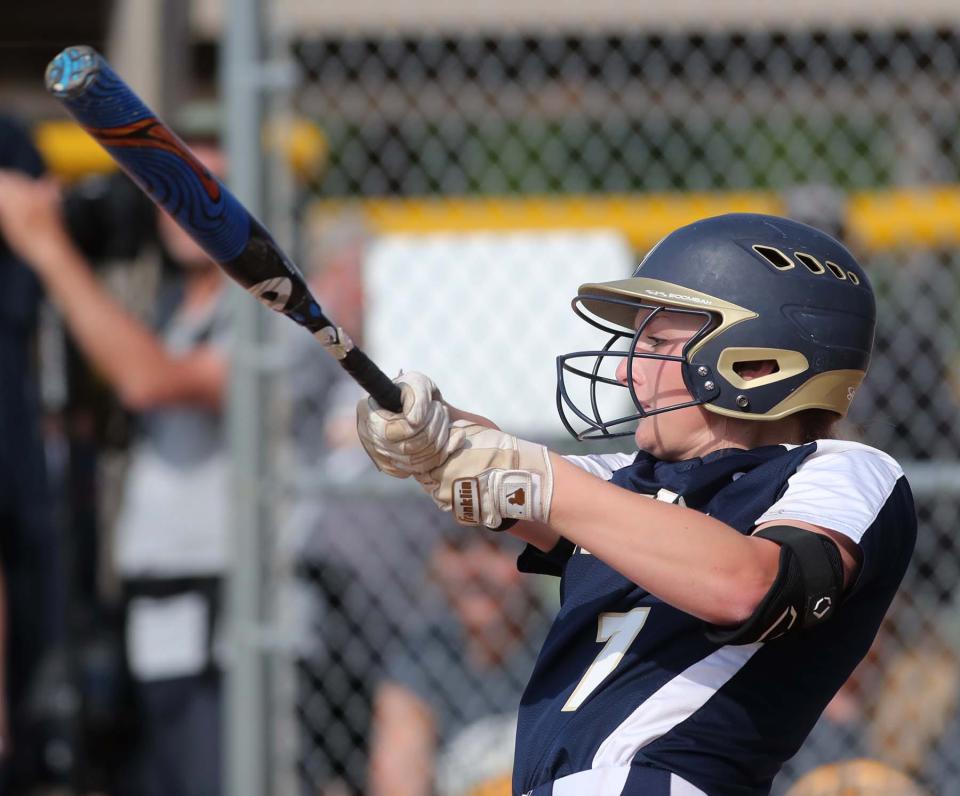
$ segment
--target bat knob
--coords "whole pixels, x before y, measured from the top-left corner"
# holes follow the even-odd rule
[[[99,55],[93,48],[85,45],[67,47],[53,59],[47,67],[45,75],[46,88],[55,96],[61,98],[74,96],[84,91],[95,78],[99,68]]]

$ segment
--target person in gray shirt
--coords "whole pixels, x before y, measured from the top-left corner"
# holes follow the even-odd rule
[[[472,793],[509,794],[519,699],[534,663],[545,629],[543,606],[535,585],[521,575],[515,563],[519,548],[507,534],[466,535],[458,526],[451,526],[432,552],[430,570],[444,600],[401,637],[387,654],[385,671],[375,693],[369,792],[375,796],[431,796],[465,796]]]
[[[220,580],[226,565],[226,462],[221,415],[228,381],[229,324],[224,307],[224,283],[220,270],[166,215],[158,215],[159,236],[168,255],[182,270],[182,293],[162,334],[156,334],[105,292],[64,226],[58,189],[52,182],[0,170],[0,231],[12,251],[35,271],[83,355],[139,420],[140,435],[133,446],[116,529],[115,564],[125,591],[126,651],[136,704],[138,733],[125,791],[138,796],[216,796],[220,791],[220,677],[211,653]],[[223,160],[217,147],[196,142],[193,149],[213,172],[222,172]]]

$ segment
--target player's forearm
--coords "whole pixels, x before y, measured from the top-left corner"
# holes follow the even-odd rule
[[[127,405],[134,409],[144,408],[154,385],[164,380],[170,357],[151,331],[128,312],[104,290],[82,256],[73,247],[61,247],[44,255],[46,261],[37,268],[50,297],[62,314],[69,330],[80,349],[95,369],[103,375]]]
[[[521,521],[512,526],[509,531],[512,535],[545,552],[552,550],[560,540],[560,534],[551,526],[536,522],[528,521]]]
[[[779,550],[773,542],[744,536],[731,527],[700,512],[638,495],[588,474],[553,454],[554,492],[549,525],[566,538],[590,552],[657,597],[690,614],[716,624],[735,624],[747,618],[768,590],[777,572]]]

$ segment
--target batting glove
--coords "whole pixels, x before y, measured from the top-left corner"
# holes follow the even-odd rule
[[[426,473],[440,465],[462,440],[462,434],[458,432],[451,438],[448,408],[435,384],[426,376],[417,372],[402,374],[393,381],[401,387],[402,413],[395,413],[382,408],[371,396],[357,403],[357,431],[362,445],[378,469],[392,476],[400,478]]]
[[[501,431],[463,421],[455,421],[451,428],[451,436],[463,434],[459,445],[440,466],[425,475],[418,475],[417,479],[441,509],[453,512],[457,522],[466,525],[483,525],[492,529],[498,529],[504,521],[529,520],[548,523],[553,489],[553,474],[548,450],[545,446],[525,441]]]

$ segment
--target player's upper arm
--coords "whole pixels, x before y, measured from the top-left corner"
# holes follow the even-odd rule
[[[707,636],[717,643],[738,644],[768,641],[830,619],[869,563],[864,539],[875,541],[877,520],[884,508],[895,503],[893,495],[903,474],[898,464],[886,454],[858,443],[830,441],[818,444],[818,448],[790,478],[780,499],[758,518],[753,534],[759,544],[780,546],[778,572],[751,615],[736,627],[709,628]]]
[[[179,407],[189,407],[218,412],[223,408],[229,384],[231,358],[235,349],[235,342],[231,303],[220,293],[205,317],[189,319],[177,314],[164,338],[158,337],[148,359],[124,370],[124,377],[117,386],[122,401],[130,410],[143,411]]]
[[[851,582],[857,567],[856,547],[847,537],[807,523],[793,522],[770,522],[755,528],[752,541],[759,561],[765,561],[764,572],[770,572],[768,584],[758,581],[763,593],[756,593],[750,613],[734,625],[708,625],[706,636],[713,642],[726,645],[765,643],[815,626],[830,619],[840,605],[847,584]]]
[[[818,443],[817,449],[788,480],[787,487],[779,499],[758,518],[755,533],[761,529],[779,525],[791,525],[825,535],[837,545],[843,566],[844,588],[849,588],[864,562],[863,539],[891,497],[903,471],[896,461],[881,451],[859,443],[842,440],[826,440]]]
[[[786,521],[771,521],[758,526],[754,529],[754,534],[771,527],[786,526],[796,527],[820,534],[832,540],[838,549],[842,563],[844,588],[848,587],[855,577],[862,558],[861,552],[857,544],[847,535],[830,529],[797,520],[788,520]]]

